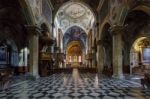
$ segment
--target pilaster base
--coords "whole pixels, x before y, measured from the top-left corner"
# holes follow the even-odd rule
[[[113,74],[113,76],[111,77],[119,79],[124,79],[125,78],[123,74]]]
[[[98,77],[103,77],[103,76],[102,72],[98,72]]]
[[[38,75],[34,75],[32,76],[36,79],[40,78],[40,76]]]
[[[98,74],[101,74],[102,76],[102,71],[101,70],[97,70]]]
[[[30,80],[35,80],[39,78],[41,77],[37,74],[37,75],[30,73],[29,74]]]

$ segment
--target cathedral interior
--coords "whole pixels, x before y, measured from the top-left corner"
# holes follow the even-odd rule
[[[150,99],[150,24],[150,0],[0,0],[0,99]]]

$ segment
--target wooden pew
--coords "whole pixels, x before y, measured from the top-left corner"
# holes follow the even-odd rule
[[[145,77],[141,79],[141,84],[143,87],[144,89],[146,84],[147,89],[148,88],[150,88],[150,74],[149,73],[145,73],[144,76]]]
[[[9,87],[9,83],[11,78],[13,75],[13,70],[11,68],[8,68],[0,70],[0,90],[3,90],[8,88]]]
[[[113,68],[112,67],[104,66],[103,73],[105,75],[108,77],[112,77],[113,72]]]

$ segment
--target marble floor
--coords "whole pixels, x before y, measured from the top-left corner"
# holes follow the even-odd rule
[[[97,74],[85,73],[80,74],[77,69],[74,69],[72,74],[64,74],[66,73],[58,74],[54,74],[48,77],[43,77],[36,80],[35,81],[31,80],[24,81],[23,83],[11,87],[6,90],[0,91],[0,99],[150,99],[150,90],[146,89],[143,89],[140,84],[136,83],[131,80],[122,80],[111,78],[109,78],[102,76],[99,77]]]

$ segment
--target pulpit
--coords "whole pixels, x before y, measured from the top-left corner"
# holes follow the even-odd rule
[[[50,73],[51,68],[52,70],[53,65],[53,61],[51,55],[51,53],[45,52],[41,52],[40,55],[40,59],[39,70],[40,76],[44,76],[44,77],[49,75]]]

